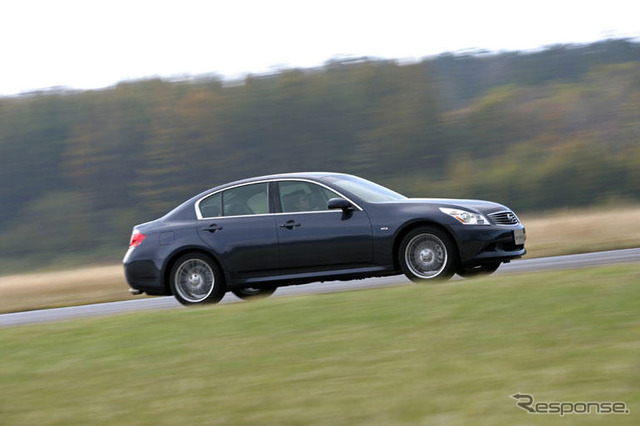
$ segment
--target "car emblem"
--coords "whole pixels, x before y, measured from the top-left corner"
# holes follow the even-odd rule
[[[513,223],[517,223],[517,219],[514,213],[508,213],[507,216],[509,220]]]

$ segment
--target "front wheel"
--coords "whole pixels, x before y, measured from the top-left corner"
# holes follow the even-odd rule
[[[271,296],[275,291],[277,287],[263,288],[255,288],[247,287],[249,288],[233,289],[230,291],[239,298],[245,300],[261,298],[265,298]]]
[[[182,305],[191,305],[211,303],[217,303],[222,299],[226,291],[221,272],[216,264],[210,257],[200,253],[191,253],[182,256],[174,263],[170,275],[170,287],[173,295]]]
[[[454,242],[448,234],[437,228],[430,226],[422,226],[411,231],[403,238],[399,252],[399,263],[404,274],[411,280],[415,282],[428,282],[448,280],[454,274],[458,258]]]

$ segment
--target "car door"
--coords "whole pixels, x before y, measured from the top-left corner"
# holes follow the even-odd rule
[[[256,277],[272,274],[277,270],[278,260],[277,237],[274,214],[269,214],[269,183],[256,183],[236,187],[214,194],[200,201],[198,206],[202,219],[198,220],[198,232],[202,240],[216,253],[223,264],[222,266],[233,279]]]
[[[276,215],[276,221],[279,250],[279,263],[282,274],[345,269],[370,266],[372,262],[372,234],[370,221],[366,213],[358,208],[348,212],[327,209],[327,201],[332,198],[341,198],[341,196],[328,188],[312,182],[297,180],[277,181],[277,190],[281,213]]]

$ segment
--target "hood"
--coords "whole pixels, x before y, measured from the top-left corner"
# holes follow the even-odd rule
[[[481,200],[455,199],[415,198],[410,198],[405,200],[399,201],[396,203],[414,206],[425,205],[432,207],[442,207],[463,209],[478,213],[487,214],[506,210],[510,210],[506,206],[493,202]]]

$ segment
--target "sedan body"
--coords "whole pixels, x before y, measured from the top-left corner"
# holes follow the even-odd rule
[[[505,206],[487,201],[446,199],[410,199],[374,183],[351,175],[332,173],[297,173],[257,177],[222,185],[204,192],[185,202],[160,219],[134,227],[129,249],[124,259],[125,274],[133,294],[174,295],[183,305],[218,302],[228,290],[245,298],[270,295],[279,286],[324,281],[404,274],[412,280],[419,282],[448,279],[455,273],[465,276],[494,272],[500,264],[525,255],[525,230],[515,214]]]

